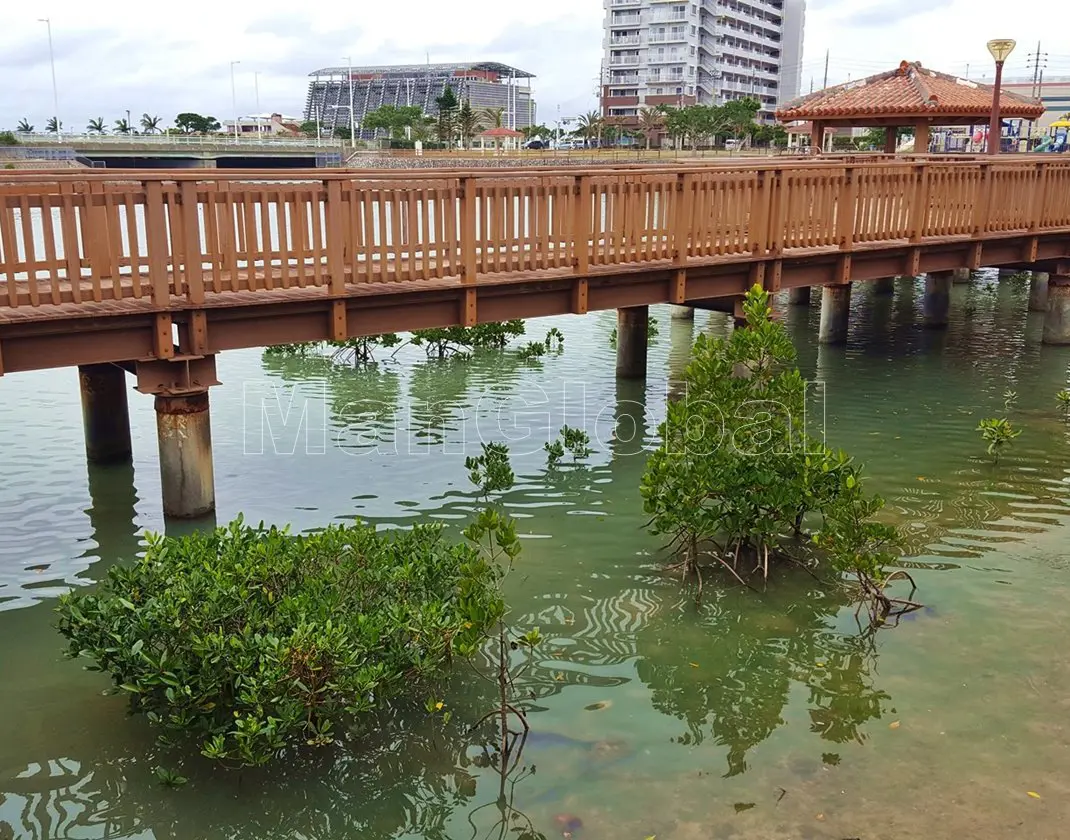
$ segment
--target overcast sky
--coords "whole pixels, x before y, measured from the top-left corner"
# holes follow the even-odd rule
[[[232,115],[229,61],[236,59],[238,111],[255,111],[253,71],[259,71],[261,109],[299,115],[303,109],[309,72],[320,67],[345,64],[343,56],[352,55],[354,64],[423,62],[429,52],[432,61],[498,60],[533,72],[540,121],[552,122],[559,109],[566,117],[593,108],[601,55],[603,10],[601,0],[352,0],[348,2],[303,4],[278,0],[190,0],[170,5],[127,0],[16,2],[9,0],[0,32],[0,128],[12,127],[23,117],[41,129],[53,109],[46,28],[36,17],[51,16],[61,117],[66,128],[82,131],[88,119],[102,115],[109,124],[130,110],[136,120],[144,111],[161,116],[167,124],[181,111],[196,111],[224,119]],[[830,83],[886,70],[905,58],[954,73],[993,77],[985,42],[994,37],[1014,37],[1020,44],[1008,64],[1010,75],[1026,75],[1028,56],[1040,38],[1048,58],[1047,75],[1070,75],[1070,4],[1053,0],[809,0],[802,85],[822,85],[826,49],[831,50]]]

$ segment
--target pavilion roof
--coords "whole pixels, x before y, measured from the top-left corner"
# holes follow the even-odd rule
[[[523,132],[511,129],[507,127],[496,127],[480,132],[480,136],[494,138],[505,138],[524,137]]]
[[[868,118],[908,117],[925,118],[937,125],[941,117],[960,118],[990,115],[992,109],[993,87],[925,68],[918,62],[903,61],[896,69],[815,92],[786,103],[776,111],[776,118],[783,122],[805,119],[866,125]],[[1035,119],[1041,116],[1046,108],[1040,102],[1001,89],[1000,104],[1000,117]]]

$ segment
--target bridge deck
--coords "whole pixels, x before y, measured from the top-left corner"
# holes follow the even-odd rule
[[[755,281],[774,289],[986,264],[1022,264],[1070,259],[1070,164],[1027,157],[991,161],[955,160],[848,162],[837,160],[719,166],[646,166],[584,171],[221,173],[217,171],[158,173],[38,173],[7,176],[0,185],[0,371],[200,353],[239,347],[667,301],[678,303],[740,293]],[[177,343],[172,340],[172,323],[181,326]]]

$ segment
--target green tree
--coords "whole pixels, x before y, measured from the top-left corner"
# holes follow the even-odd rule
[[[216,132],[221,129],[221,124],[217,119],[211,116],[204,116],[191,112],[184,112],[177,115],[175,122],[175,126],[178,131],[185,134],[207,134]]]
[[[29,123],[26,118],[20,120],[17,126],[16,130],[20,133],[32,133],[36,127],[34,125]]]
[[[424,117],[422,108],[418,106],[399,106],[387,104],[368,113],[362,121],[362,128],[386,131],[390,138],[395,139],[403,137],[406,129],[410,129]]]
[[[456,122],[459,103],[451,86],[446,85],[443,94],[435,99],[437,110],[438,139],[448,147],[452,148],[456,139],[457,129]]]
[[[726,101],[721,107],[727,131],[734,137],[745,142],[757,127],[755,121],[761,106],[760,100],[749,97]]]
[[[603,120],[597,112],[591,111],[579,116],[577,128],[575,134],[589,143],[599,138],[603,127]]]
[[[317,137],[317,133],[319,129],[317,122],[313,120],[306,120],[301,123],[299,129],[302,134],[308,137]]]
[[[103,117],[97,117],[99,118],[91,119],[87,125],[87,132],[91,134],[103,135],[107,133],[107,129]]]
[[[333,137],[347,141],[351,139],[351,130],[349,125],[339,125],[334,128],[332,134]]]
[[[58,133],[62,128],[62,122],[57,120],[57,118],[53,116],[46,121],[46,132],[51,133]]]
[[[128,135],[132,132],[132,128],[126,119],[117,119],[114,124],[115,130],[117,134]]]
[[[161,132],[160,124],[161,120],[158,116],[151,115],[144,112],[140,119],[140,123],[143,133],[151,135],[156,134]]]
[[[465,101],[458,111],[457,120],[457,125],[461,138],[462,144],[466,149],[471,147],[472,141],[475,135],[483,129],[479,114],[472,108],[469,99]]]

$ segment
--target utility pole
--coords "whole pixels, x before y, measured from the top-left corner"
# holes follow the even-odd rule
[[[1043,71],[1046,67],[1048,54],[1041,51],[1041,41],[1038,40],[1036,52],[1029,55],[1029,63],[1032,64],[1033,74],[1031,93],[1032,99],[1039,99],[1043,76]],[[1034,121],[1030,120],[1028,125],[1027,150],[1032,139]]]
[[[355,149],[355,129],[356,125],[355,121],[352,59],[351,55],[346,57],[348,70],[349,94],[350,140],[351,148]]]
[[[254,86],[256,110],[256,125],[258,140],[262,140],[261,121],[261,109],[259,91],[259,82],[258,84],[259,71],[254,71]]]
[[[828,79],[829,63],[830,51],[831,50],[827,49],[825,62],[824,75],[823,88],[828,88]]]
[[[235,142],[237,142],[240,128],[239,124],[240,120],[237,110],[236,97],[235,70],[235,66],[241,63],[240,60],[232,60],[230,63],[230,70],[232,93],[232,110],[234,114],[234,132]]]

